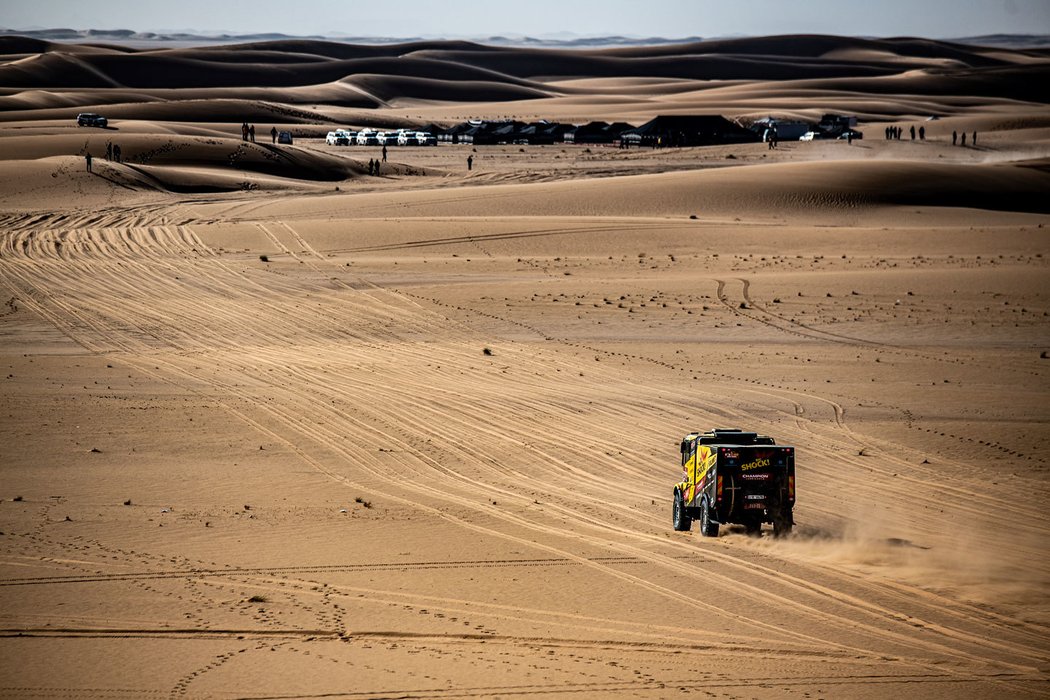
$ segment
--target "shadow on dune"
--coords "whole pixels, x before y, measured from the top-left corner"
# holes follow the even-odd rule
[[[832,161],[751,166],[699,173],[708,193],[715,197],[724,196],[734,191],[745,191],[758,208],[770,211],[826,208],[840,210],[874,206],[939,207],[965,208],[1034,213],[1050,213],[1050,175],[1043,166],[1027,167],[1010,164],[948,164],[907,161]]]
[[[231,139],[203,139],[175,137],[159,142],[146,139],[124,141],[124,160],[120,164],[98,158],[95,174],[117,186],[129,189],[156,189],[179,193],[229,192],[256,188],[255,179],[262,176],[270,179],[271,186],[283,180],[291,187],[296,183],[340,182],[362,175],[366,169],[353,159],[294,147],[236,141]]]

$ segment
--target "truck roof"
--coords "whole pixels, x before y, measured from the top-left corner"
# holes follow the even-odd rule
[[[744,431],[737,428],[719,428],[703,432],[697,431],[686,436],[684,440],[690,442],[696,440],[701,444],[759,445],[775,445],[773,438],[753,432]]]

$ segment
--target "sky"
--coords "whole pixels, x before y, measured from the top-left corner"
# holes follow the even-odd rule
[[[556,37],[562,36],[707,37],[793,33],[818,33],[873,37],[904,36],[948,38],[1000,33],[1050,34],[1050,0],[868,0],[863,2],[836,0],[613,0],[395,0],[391,2],[347,0],[252,0],[248,2],[218,2],[214,0],[0,0],[0,26],[10,29],[61,28],[248,33],[278,32],[293,35],[472,38],[500,35]]]

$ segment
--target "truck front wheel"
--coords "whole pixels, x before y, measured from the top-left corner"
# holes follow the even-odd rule
[[[683,499],[681,492],[676,491],[674,495],[673,506],[673,528],[677,531],[687,531],[691,530],[692,518],[686,512]]]
[[[704,498],[701,505],[700,528],[702,535],[706,537],[718,537],[719,524],[711,519],[711,508],[708,500]]]

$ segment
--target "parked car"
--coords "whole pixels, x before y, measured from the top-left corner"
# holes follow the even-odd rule
[[[336,130],[328,133],[326,137],[326,144],[331,145],[349,145],[350,141],[350,133],[344,130]]]
[[[863,133],[857,130],[849,129],[841,134],[838,138],[841,140],[854,140],[863,139]]]
[[[106,128],[108,125],[108,120],[104,117],[100,115],[92,113],[80,113],[77,117],[77,121],[78,127],[85,126],[91,127]]]
[[[287,131],[279,131],[277,138],[277,143],[282,144],[287,144],[289,145],[293,144],[293,137],[291,132]]]
[[[423,146],[436,145],[437,141],[436,137],[431,133],[422,131],[404,130],[400,130],[398,137],[398,145],[416,145]]]
[[[357,145],[378,145],[377,131],[373,129],[364,129],[357,133],[356,139]]]
[[[801,141],[808,141],[819,140],[823,138],[822,134],[820,132],[812,131],[808,131],[802,135],[799,139]]]

